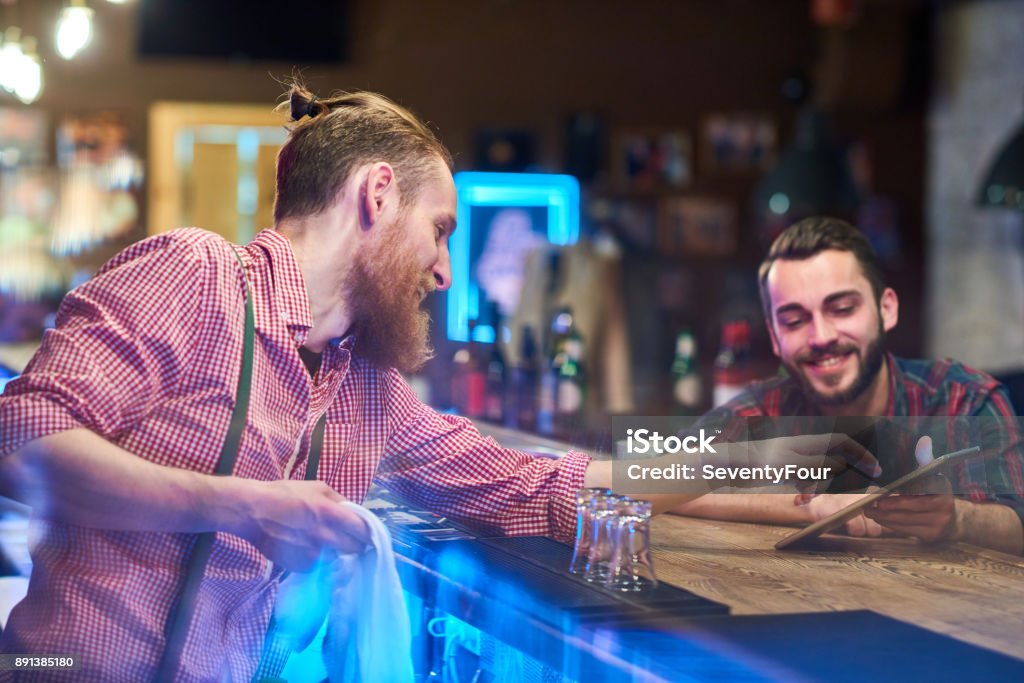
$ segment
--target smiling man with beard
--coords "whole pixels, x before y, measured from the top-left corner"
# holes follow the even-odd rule
[[[981,445],[986,456],[982,462],[961,463],[952,470],[952,485],[939,493],[890,496],[846,524],[847,534],[877,536],[887,532],[910,535],[926,542],[958,540],[1020,554],[1024,548],[1024,458],[1019,425],[1005,389],[993,377],[948,359],[936,362],[898,358],[884,350],[884,335],[897,325],[899,304],[895,290],[886,286],[876,254],[863,234],[852,225],[834,218],[814,217],[796,223],[777,237],[759,271],[760,295],[773,350],[785,370],[779,377],[752,384],[744,393],[702,418],[702,425],[717,423],[728,429],[767,418],[793,418],[777,421],[785,429],[799,429],[801,424],[832,424],[886,424],[865,418],[893,418],[888,425],[931,425],[966,439],[959,447]],[[675,509],[681,514],[730,520],[796,524],[814,522],[851,503],[863,494],[758,494],[708,495]],[[932,439],[915,440],[876,454],[889,481],[931,459]]]

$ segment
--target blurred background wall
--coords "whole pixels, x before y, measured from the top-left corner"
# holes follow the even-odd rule
[[[45,155],[31,166],[58,170],[63,149],[82,152],[71,123],[106,117],[123,128],[122,146],[140,163],[139,183],[127,192],[137,204],[136,221],[74,253],[59,254],[61,286],[65,288],[131,241],[177,225],[148,225],[158,165],[174,163],[150,152],[161,144],[149,126],[157,102],[246,105],[268,114],[283,90],[279,81],[297,69],[314,92],[366,88],[384,93],[428,119],[454,153],[458,170],[499,169],[574,173],[582,183],[583,237],[608,234],[620,243],[638,410],[660,411],[667,400],[675,334],[682,327],[694,330],[701,367],[708,373],[726,321],[740,316],[751,319],[756,353],[771,362],[759,313],[754,272],[772,236],[795,213],[768,208],[760,189],[786,151],[797,143],[802,111],[824,112],[833,143],[844,151],[860,202],[834,211],[860,224],[879,247],[902,303],[900,324],[889,340],[901,355],[949,354],[980,367],[1010,374],[1024,367],[1020,212],[984,211],[970,205],[990,155],[1024,113],[1021,61],[1022,1],[930,2],[926,0],[740,0],[656,2],[492,0],[427,3],[397,0],[302,3],[342,22],[338,62],[324,64],[288,58],[146,56],[140,49],[140,17],[162,3],[133,0],[123,4],[92,0],[94,34],[90,45],[71,61],[56,55],[52,38],[55,21],[66,3],[59,0],[4,0],[0,5],[0,24],[35,36],[46,82],[38,99],[28,106],[5,96],[0,106],[45,119]],[[284,3],[208,3],[230,8],[218,30],[227,38],[241,31],[284,51],[313,46],[323,35],[315,21],[288,31],[285,18],[299,10]],[[666,247],[659,223],[679,198],[711,202],[730,217],[722,243],[681,252]],[[686,179],[659,177],[650,183],[630,165],[629,140],[666,136],[685,147]],[[731,157],[712,139],[719,124],[771,131],[764,156]],[[6,316],[39,320],[5,333],[7,342],[31,342],[59,291],[37,302],[5,303]],[[181,1],[152,28],[172,35],[189,2]],[[431,372],[441,375],[455,348],[438,335],[438,361]],[[178,43],[187,48],[203,26],[186,27]],[[443,319],[443,300],[433,302],[435,319]]]

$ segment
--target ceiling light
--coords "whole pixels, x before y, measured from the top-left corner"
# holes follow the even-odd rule
[[[17,81],[21,61],[24,56],[20,41],[20,28],[13,26],[6,28],[3,34],[3,43],[0,47],[0,86],[9,92],[13,92]]]
[[[42,88],[43,82],[41,61],[36,51],[35,39],[31,37],[25,37],[22,42],[22,54],[15,73],[13,87],[13,92],[24,104],[30,104],[39,98]]]
[[[72,59],[89,44],[92,34],[92,10],[86,6],[84,0],[71,0],[71,4],[61,10],[58,20],[56,36],[56,47],[58,54],[65,59]]]

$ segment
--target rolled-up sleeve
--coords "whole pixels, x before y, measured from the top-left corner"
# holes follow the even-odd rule
[[[516,536],[544,535],[563,540],[572,539],[576,526],[575,492],[583,486],[585,472],[591,457],[572,450],[559,459],[550,459],[503,447],[491,438],[482,436],[467,418],[438,413],[418,400],[396,371],[385,377],[385,403],[389,412],[390,431],[377,479],[384,485],[415,504],[467,523],[487,533]]]
[[[0,399],[0,456],[5,456],[28,442],[56,432],[83,427],[111,439],[151,411],[188,365],[202,302],[204,257],[192,245],[169,236],[151,238],[130,247],[112,260],[96,276],[67,295],[61,305],[54,329],[46,331],[39,349],[20,377],[9,383]]]
[[[1024,443],[1021,431],[1021,417],[1014,415],[1014,409],[1004,388],[999,385],[987,395],[969,419],[969,441],[964,445],[981,445],[984,457],[971,459],[957,467],[957,493],[963,494],[970,500],[980,503],[986,502],[1002,504],[1013,509],[1024,523]]]

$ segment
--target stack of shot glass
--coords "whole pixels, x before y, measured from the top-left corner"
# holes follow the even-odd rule
[[[582,577],[586,581],[614,591],[631,592],[650,590],[658,586],[650,553],[650,530],[651,502],[615,494],[608,488],[584,488],[577,493],[577,528],[574,552],[568,572]]]

